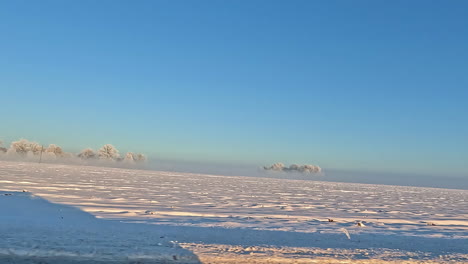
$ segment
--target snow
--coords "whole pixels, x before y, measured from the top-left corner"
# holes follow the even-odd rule
[[[210,175],[83,166],[27,163],[0,161],[0,263],[41,263],[76,263],[85,263],[90,260],[113,263],[372,263],[468,263],[468,190],[462,190],[344,183]]]

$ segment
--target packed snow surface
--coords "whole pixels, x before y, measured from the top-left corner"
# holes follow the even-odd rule
[[[342,183],[244,177],[237,177],[68,165],[24,163],[0,161],[0,263],[256,263],[468,263],[468,190],[463,190]]]

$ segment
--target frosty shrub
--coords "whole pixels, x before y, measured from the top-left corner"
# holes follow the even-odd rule
[[[88,148],[87,148],[83,150],[77,155],[77,156],[82,159],[92,159],[96,158],[96,154],[95,153],[92,149]]]
[[[108,144],[104,145],[100,150],[99,148],[98,155],[100,159],[111,160],[117,160],[119,157],[119,152],[114,146],[110,144]]]

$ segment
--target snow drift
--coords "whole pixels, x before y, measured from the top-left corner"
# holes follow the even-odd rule
[[[0,244],[0,263],[104,263],[196,263],[200,263],[197,256],[188,250],[181,248],[176,242],[168,240],[161,236],[163,230],[148,225],[128,224],[117,221],[103,220],[96,217],[75,207],[53,203],[27,192],[8,192],[0,191],[0,207],[3,211],[0,215],[0,233],[2,237]]]

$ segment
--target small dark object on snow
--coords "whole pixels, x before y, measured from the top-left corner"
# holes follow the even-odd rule
[[[173,255],[173,260],[177,260],[177,256]]]
[[[3,195],[7,196],[11,196],[13,194],[9,193],[6,193]]]
[[[328,219],[328,222],[334,222],[334,220],[332,219]]]
[[[431,222],[428,222],[427,225],[432,226],[436,226],[436,224]]]

